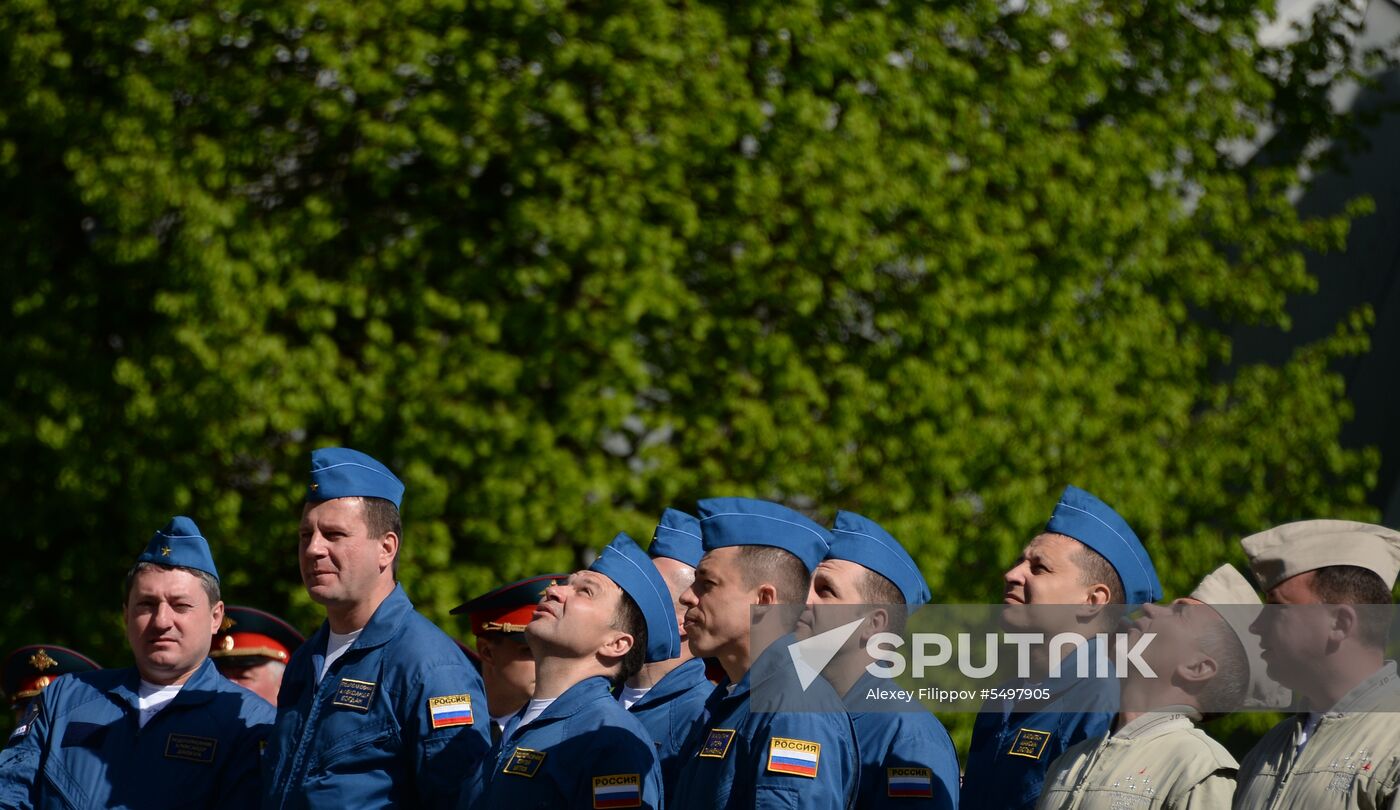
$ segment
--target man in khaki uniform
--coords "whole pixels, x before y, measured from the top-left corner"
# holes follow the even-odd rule
[[[1038,808],[1065,810],[1229,809],[1234,792],[1237,763],[1225,748],[1194,726],[1203,713],[1240,707],[1279,707],[1287,702],[1287,694],[1265,677],[1256,637],[1248,632],[1249,617],[1241,612],[1260,600],[1240,572],[1225,564],[1202,581],[1189,597],[1176,600],[1169,606],[1144,605],[1144,616],[1132,628],[1131,634],[1156,633],[1143,658],[1158,676],[1150,679],[1131,669],[1123,685],[1122,708],[1115,718],[1112,732],[1078,743],[1051,764]]]
[[[1337,520],[1314,520],[1283,525],[1241,541],[1270,604],[1254,628],[1260,637],[1271,676],[1301,695],[1303,712],[1276,725],[1248,754],[1239,770],[1235,809],[1268,809],[1393,808],[1400,776],[1400,710],[1400,686],[1395,663],[1383,660],[1393,585],[1400,570],[1400,533],[1381,526]]]

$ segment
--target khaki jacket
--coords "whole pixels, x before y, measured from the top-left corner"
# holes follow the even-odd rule
[[[1231,807],[1237,764],[1228,751],[1196,727],[1187,714],[1167,711],[1142,715],[1112,734],[1083,741],[1065,752],[1051,764],[1037,810],[1227,810]]]

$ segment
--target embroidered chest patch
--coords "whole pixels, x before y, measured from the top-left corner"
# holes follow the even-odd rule
[[[168,738],[164,754],[165,758],[178,759],[205,764],[213,764],[218,742],[216,739],[197,736],[171,733]]]
[[[518,747],[513,750],[502,771],[503,773],[526,777],[532,779],[547,756],[547,752]]]
[[[722,759],[726,756],[735,735],[736,731],[728,729],[712,729],[698,753],[698,757]]]
[[[1009,755],[1025,757],[1038,760],[1043,755],[1051,735],[1047,732],[1026,728],[1020,728],[1017,732],[1007,752]]]
[[[376,683],[343,678],[339,683],[333,699],[333,705],[349,708],[365,713],[369,711],[376,687]]]
[[[1371,752],[1366,749],[1361,749],[1330,763],[1333,774],[1326,790],[1349,793],[1358,776],[1369,773],[1373,767],[1371,760]]]
[[[473,714],[471,704],[471,698],[469,694],[460,694],[429,698],[428,703],[432,729],[456,726],[468,726],[473,724]]]
[[[614,775],[596,777],[592,778],[593,796],[593,809],[598,810],[617,808],[633,808],[641,806],[640,774],[618,774]]]
[[[790,774],[813,778],[817,775],[820,756],[821,745],[815,742],[797,739],[774,737],[770,742],[767,770],[771,772]]]
[[[911,767],[887,768],[887,793],[888,797],[905,798],[932,798],[932,776],[931,769]]]

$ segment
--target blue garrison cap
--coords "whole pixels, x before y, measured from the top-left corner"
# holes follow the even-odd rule
[[[859,564],[891,581],[900,591],[908,607],[916,607],[927,603],[931,598],[930,590],[921,572],[909,554],[896,539],[874,521],[852,512],[838,511],[832,531],[832,542],[825,559],[844,560]]]
[[[676,614],[669,589],[648,555],[626,533],[619,533],[609,545],[605,547],[589,569],[609,578],[631,597],[640,609],[646,624],[648,640],[646,662],[667,661],[680,655],[680,640]]]
[[[192,569],[208,573],[217,580],[219,576],[207,540],[202,536],[198,527],[190,517],[176,516],[165,527],[154,534],[146,549],[137,559],[136,563],[149,562],[164,566],[174,566]]]
[[[832,537],[828,530],[795,511],[775,503],[750,498],[715,498],[699,501],[699,507],[703,546],[706,551],[729,546],[756,545],[775,547],[788,551],[800,559],[810,573],[826,555]]]
[[[1118,574],[1125,592],[1127,603],[1133,605],[1159,601],[1164,595],[1150,557],[1138,537],[1123,518],[1107,505],[1089,492],[1071,485],[1066,488],[1045,528],[1046,532],[1065,535],[1075,539],[1092,549],[1106,559]]]
[[[312,452],[310,478],[306,500],[311,503],[346,497],[375,497],[392,502],[396,508],[400,506],[405,486],[386,466],[368,455],[352,449],[335,447],[316,450]]]
[[[692,567],[697,567],[704,553],[699,520],[690,514],[674,509],[668,508],[664,512],[655,530],[649,550],[650,557],[669,557]]]

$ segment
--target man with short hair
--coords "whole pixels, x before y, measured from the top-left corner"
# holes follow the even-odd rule
[[[299,559],[301,575],[310,598],[326,607],[327,622],[291,657],[279,695],[276,725],[264,755],[267,777],[263,805],[268,808],[455,807],[462,781],[483,760],[490,745],[486,724],[477,722],[474,710],[485,703],[480,677],[453,640],[416,611],[396,577],[401,531],[398,511],[405,486],[383,465],[364,453],[342,447],[315,450],[300,528]]]
[[[1340,520],[1309,520],[1282,525],[1241,540],[1251,568],[1266,592],[1268,605],[1252,629],[1259,634],[1270,676],[1302,697],[1302,711],[1272,728],[1245,757],[1239,771],[1234,807],[1240,810],[1264,809],[1395,808],[1400,788],[1400,728],[1400,685],[1395,662],[1384,659],[1393,589],[1400,566],[1400,533],[1383,526]]]
[[[574,573],[566,583],[549,586],[525,632],[537,664],[536,691],[527,706],[509,720],[494,757],[463,793],[460,808],[663,808],[664,796],[658,758],[646,729],[616,701],[610,689],[635,674],[644,663],[665,660],[678,655],[680,642],[665,584],[645,553],[626,534],[618,534],[587,570]]]
[[[925,579],[904,547],[881,526],[857,513],[839,511],[833,524],[830,548],[814,572],[808,599],[809,606],[798,626],[797,638],[802,639],[833,629],[857,618],[863,622],[821,671],[843,700],[852,720],[861,766],[858,808],[931,808],[953,810],[958,806],[959,772],[956,750],[945,727],[921,705],[882,706],[870,693],[890,687],[891,681],[876,676],[867,669],[875,659],[866,651],[869,640],[879,633],[902,634],[908,611],[928,603],[931,595]],[[856,606],[847,610],[835,609],[838,605]]]
[[[135,667],[66,674],[48,686],[31,705],[0,756],[0,808],[244,808],[255,806],[259,795],[259,751],[274,716],[272,708],[252,694],[221,677],[208,657],[210,642],[223,617],[218,576],[207,542],[191,519],[180,515],[155,535],[127,574],[124,616]]]
[[[219,634],[214,638],[210,654],[221,674],[235,683],[248,689],[275,706],[287,663],[291,655],[305,640],[301,633],[273,614],[254,608],[242,606],[227,606]]]
[[[526,704],[533,695],[536,677],[534,657],[525,639],[524,631],[545,591],[553,583],[568,578],[563,574],[544,574],[510,583],[473,599],[453,609],[450,613],[467,615],[476,643],[476,650],[484,686],[491,727],[490,731],[493,746],[498,742],[507,721]]]
[[[1129,668],[1122,685],[1122,704],[1110,733],[1078,743],[1051,764],[1037,810],[1114,810],[1121,807],[1199,809],[1228,808],[1234,795],[1238,765],[1231,754],[1196,725],[1203,717],[1242,709],[1275,710],[1287,704],[1288,693],[1266,677],[1257,638],[1246,629],[1258,613],[1259,597],[1235,567],[1225,564],[1202,580],[1190,596],[1177,599],[1169,606],[1143,605],[1143,616],[1130,628],[1130,644],[1145,634],[1155,634],[1141,657],[1154,673],[1151,678],[1135,667]]]
[[[1005,576],[1002,622],[1009,630],[1042,632],[1047,642],[1061,632],[1077,633],[1086,638],[1113,630],[1124,608],[1156,601],[1163,595],[1151,559],[1128,523],[1103,501],[1078,487],[1067,486],[1042,534],[1037,535]],[[1030,651],[1031,680],[1016,685],[1048,690],[1050,698],[1036,701],[992,700],[985,703],[975,722],[964,775],[961,804],[967,810],[1029,810],[1037,803],[1047,766],[1073,744],[1105,733],[1117,709],[1118,690],[1116,678],[1077,678],[1077,655],[1092,656],[1098,651],[1093,642],[1060,662],[1048,661],[1050,644],[1042,644]],[[1051,677],[1054,662],[1060,664],[1059,677]]]
[[[666,509],[656,527],[648,553],[667,587],[681,640],[679,654],[666,660],[647,663],[625,683],[618,696],[621,702],[648,730],[658,752],[665,789],[668,795],[674,793],[680,766],[681,749],[704,721],[705,703],[716,687],[706,676],[704,661],[694,656],[688,645],[688,635],[682,624],[685,609],[678,601],[694,580],[696,568],[703,554],[698,518],[675,509]]]
[[[696,656],[717,658],[728,676],[708,700],[708,721],[685,748],[671,808],[845,808],[855,800],[859,768],[851,720],[831,686],[819,677],[804,684],[790,660],[791,634],[804,607],[812,570],[826,556],[831,533],[797,512],[769,502],[743,498],[700,500],[701,533],[705,552],[693,584],[681,597],[691,650]],[[762,608],[751,629],[751,608]]]

